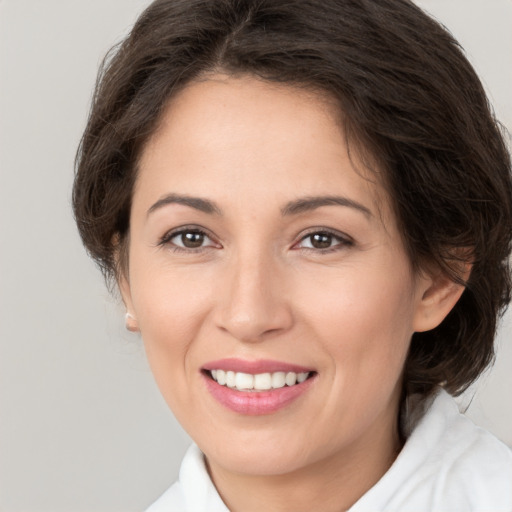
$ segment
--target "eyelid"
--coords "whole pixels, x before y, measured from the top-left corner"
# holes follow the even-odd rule
[[[222,247],[215,236],[208,230],[201,226],[197,225],[183,225],[169,230],[160,238],[156,245],[159,247],[163,247],[167,245],[172,245],[172,250],[197,252],[208,248],[216,246],[220,249]],[[319,226],[308,229],[297,235],[296,240],[292,245],[292,249],[299,250],[303,250],[317,252],[328,252],[341,247],[345,247],[354,245],[354,239],[347,234],[331,228],[323,227]],[[175,237],[187,232],[193,232],[202,234],[209,239],[212,243],[211,245],[203,246],[196,248],[185,248],[170,242]],[[302,247],[297,247],[300,243],[310,236],[315,234],[327,234],[338,240],[339,243],[329,248],[321,249]]]
[[[348,235],[340,231],[325,227],[317,227],[313,228],[310,228],[296,237],[298,240],[293,244],[292,249],[320,252],[326,252],[334,250],[337,248],[342,247],[353,246],[355,243],[354,239]],[[315,234],[327,234],[340,241],[340,243],[325,249],[321,249],[301,247],[297,247],[303,240]]]
[[[215,246],[215,245],[221,247],[215,236],[208,230],[198,225],[183,225],[169,230],[161,237],[156,245],[159,247],[163,247],[167,245],[172,245],[172,250],[197,252],[204,249]],[[193,232],[201,234],[208,238],[212,243],[212,245],[204,246],[196,248],[188,248],[179,246],[171,243],[171,240],[175,237],[186,232]]]

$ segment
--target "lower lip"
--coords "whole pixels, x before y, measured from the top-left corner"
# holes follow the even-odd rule
[[[312,376],[302,383],[271,390],[267,391],[261,391],[245,392],[225,386],[219,384],[207,375],[203,375],[208,390],[211,394],[220,404],[237,413],[247,415],[262,415],[271,414],[285,408],[305,393],[307,392],[316,376]]]

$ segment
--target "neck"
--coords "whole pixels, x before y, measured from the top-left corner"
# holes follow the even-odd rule
[[[369,432],[348,447],[330,455],[330,457],[285,474],[269,475],[252,475],[244,473],[233,473],[208,461],[209,472],[219,493],[231,512],[259,512],[263,510],[271,510],[275,512],[308,512],[318,509],[320,502],[322,512],[339,512],[347,510],[381,478],[391,465],[402,448],[395,415],[388,429],[380,429],[376,432]]]

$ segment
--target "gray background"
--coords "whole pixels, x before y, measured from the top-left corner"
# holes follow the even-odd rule
[[[139,338],[124,331],[123,310],[116,299],[109,296],[98,273],[83,251],[71,217],[70,198],[74,154],[85,122],[98,65],[106,50],[126,33],[147,0],[0,0],[0,433],[0,510],[4,512],[129,512],[142,510],[174,480],[183,454],[189,442],[160,397],[147,366]],[[508,0],[423,0],[419,3],[437,16],[458,37],[486,84],[499,118],[512,129],[512,2]],[[494,368],[461,401],[472,418],[512,446],[512,315],[507,315],[500,331],[498,360]]]

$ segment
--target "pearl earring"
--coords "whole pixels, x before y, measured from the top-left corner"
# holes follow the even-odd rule
[[[133,332],[137,332],[139,331],[135,317],[128,312],[125,315],[125,326],[128,331]]]

